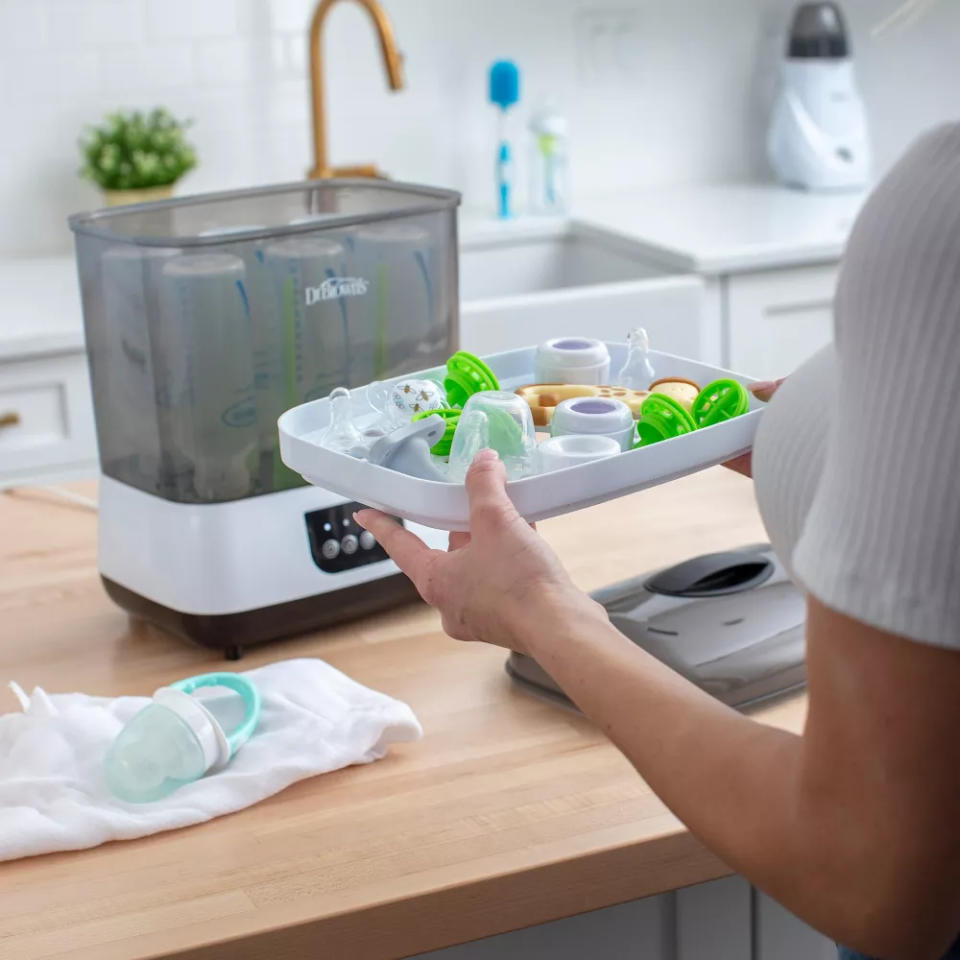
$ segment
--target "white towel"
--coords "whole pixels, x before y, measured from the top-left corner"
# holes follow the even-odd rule
[[[29,698],[12,683],[25,711],[0,716],[0,860],[92,847],[111,840],[129,839],[199,823],[256,803],[299,780],[354,764],[368,763],[384,757],[390,743],[418,739],[423,732],[410,706],[360,685],[321,660],[299,659],[279,662],[245,673],[261,692],[262,710],[258,729],[225,768],[178,789],[168,797],[152,803],[132,804],[117,800],[106,788],[103,771],[104,754],[124,724],[150,701],[146,697],[97,698],[78,693],[48,695],[38,687]],[[206,700],[229,733],[229,713],[240,698],[220,693],[220,701]]]

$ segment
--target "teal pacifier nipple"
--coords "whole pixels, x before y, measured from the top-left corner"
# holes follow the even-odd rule
[[[180,787],[224,766],[253,733],[260,715],[260,696],[255,686],[243,676],[233,673],[211,673],[187,679],[158,690],[150,703],[132,718],[120,732],[107,751],[105,762],[105,777],[111,792],[121,800],[136,803],[158,800],[170,794]],[[224,687],[238,693],[244,701],[244,718],[236,729],[227,736],[218,720],[202,701],[190,694],[202,687]]]

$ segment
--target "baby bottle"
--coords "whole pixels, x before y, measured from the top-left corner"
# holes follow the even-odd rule
[[[546,104],[534,113],[528,125],[532,139],[530,208],[533,213],[544,215],[561,215],[566,213],[568,208],[568,189],[567,120],[550,104]]]

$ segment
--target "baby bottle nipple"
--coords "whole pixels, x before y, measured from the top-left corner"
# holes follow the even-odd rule
[[[354,422],[351,397],[349,391],[343,387],[338,387],[330,392],[331,424],[324,433],[321,440],[322,445],[328,449],[356,457],[364,457],[368,445]]]
[[[462,414],[453,437],[449,461],[448,479],[452,482],[462,482],[477,453],[490,445],[489,425],[487,415],[484,411],[473,409]]]
[[[628,347],[627,360],[619,372],[617,379],[617,385],[633,389],[646,390],[655,377],[655,372],[649,360],[649,341],[646,329],[639,327],[631,331],[627,336]]]

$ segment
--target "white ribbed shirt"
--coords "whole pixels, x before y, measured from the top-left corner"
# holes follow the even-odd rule
[[[753,463],[758,500],[771,542],[798,582],[825,605],[872,626],[928,644],[960,649],[960,125],[948,125],[923,136],[874,191],[857,220],[843,260],[835,301],[835,342],[801,367],[775,394],[757,432]]]

